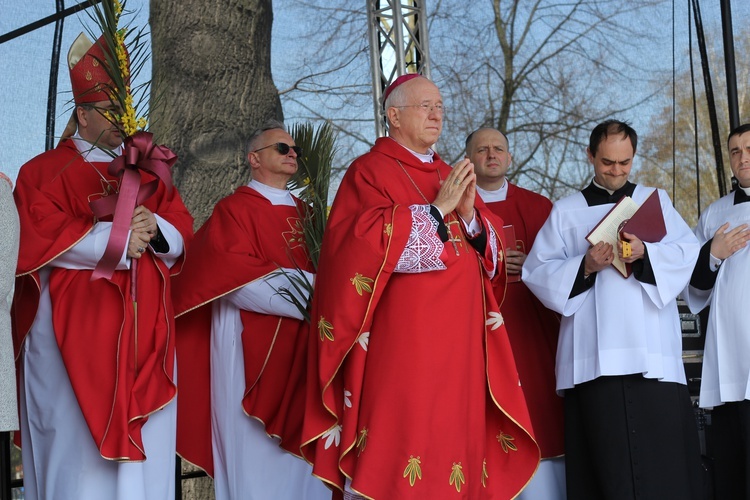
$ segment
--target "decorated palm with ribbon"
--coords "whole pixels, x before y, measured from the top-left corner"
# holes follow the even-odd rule
[[[104,94],[111,104],[98,112],[117,128],[124,139],[120,156],[114,154],[107,170],[109,175],[119,180],[119,190],[89,203],[97,220],[112,219],[112,227],[105,251],[93,271],[92,280],[112,277],[121,258],[126,251],[130,259],[130,294],[137,319],[137,290],[138,260],[147,252],[148,244],[158,233],[155,216],[142,205],[157,192],[161,182],[170,195],[173,188],[171,170],[178,157],[167,147],[154,144],[153,135],[145,130],[148,119],[137,110],[148,100],[150,82],[143,83],[134,89],[130,86],[148,56],[143,29],[137,30],[120,26],[121,16],[133,13],[126,10],[126,0],[104,0],[92,10],[91,17],[101,31],[101,35],[87,54],[93,58],[93,79],[86,75],[84,79],[92,81],[90,102],[96,100],[95,95]],[[143,219],[144,215],[151,229],[136,226],[136,218]],[[131,239],[138,242],[135,252],[128,249]],[[96,78],[96,71],[103,72],[100,78]],[[139,226],[146,224],[138,221]]]
[[[131,228],[131,223],[136,207],[141,205],[156,192],[159,183],[163,182],[168,192],[172,190],[171,169],[178,157],[167,147],[153,144],[152,134],[141,130],[134,135],[127,137],[124,142],[122,155],[114,159],[107,168],[109,174],[120,179],[120,187],[118,192],[91,202],[90,205],[95,216],[100,219],[112,216],[113,222],[109,240],[103,256],[94,270],[92,279],[111,277],[128,243],[128,235]],[[148,173],[154,176],[154,180],[142,184],[142,173]],[[131,263],[134,285],[137,266],[137,259],[133,259]],[[130,291],[135,301],[135,287]]]

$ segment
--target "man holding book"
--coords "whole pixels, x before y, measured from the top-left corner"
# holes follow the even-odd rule
[[[637,134],[627,123],[611,120],[597,125],[591,134],[587,155],[594,168],[594,180],[582,191],[556,202],[523,267],[523,280],[546,306],[562,315],[556,365],[557,390],[564,394],[566,471],[568,498],[701,498],[702,492],[700,457],[697,429],[687,389],[681,353],[681,331],[675,299],[689,280],[699,249],[696,238],[676,211],[664,190],[657,190],[659,204],[647,220],[664,221],[666,232],[659,241],[648,242],[639,238],[639,229],[622,232],[619,241],[590,243],[587,239],[593,228],[610,225],[608,217],[615,203],[627,195],[640,206],[655,190],[628,182],[637,143]],[[611,265],[616,257],[632,267],[627,279]]]
[[[695,232],[702,246],[685,298],[692,311],[697,312],[710,305],[700,391],[700,407],[712,408],[711,442],[714,465],[716,498],[750,498],[750,458],[750,393],[748,383],[750,375],[749,338],[744,306],[748,301],[748,273],[750,258],[747,243],[750,239],[748,224],[750,218],[750,164],[750,124],[743,124],[732,130],[728,139],[731,169],[739,187],[733,192],[714,202],[702,213]]]
[[[311,472],[310,466],[299,458],[305,387],[304,383],[309,326],[302,313],[309,300],[309,289],[303,283],[313,284],[314,277],[303,234],[301,215],[307,207],[287,189],[287,182],[296,172],[301,151],[279,121],[268,121],[248,139],[247,158],[253,179],[219,202],[190,245],[184,269],[175,281],[174,303],[177,320],[179,382],[178,421],[178,452],[213,476],[217,500],[238,499],[323,500],[332,494]],[[300,308],[286,298],[293,293]]]
[[[563,399],[555,392],[555,357],[560,323],[559,316],[545,307],[520,280],[522,266],[539,230],[547,219],[552,207],[551,201],[543,196],[510,183],[506,176],[512,160],[507,137],[497,129],[481,127],[466,138],[466,156],[474,165],[477,178],[477,192],[489,209],[502,218],[506,237],[506,266],[509,283],[496,285],[493,289],[504,319],[533,426],[534,434],[540,448],[542,459],[540,466],[531,482],[519,496],[520,500],[541,498],[552,500],[565,498],[565,486],[563,434]]]

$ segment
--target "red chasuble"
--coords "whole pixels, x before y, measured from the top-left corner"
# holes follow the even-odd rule
[[[97,447],[104,458],[128,461],[145,460],[140,430],[150,414],[164,407],[175,397],[176,389],[173,379],[174,357],[174,324],[170,295],[170,275],[179,271],[180,263],[171,270],[149,249],[137,263],[137,316],[130,297],[131,275],[129,270],[115,271],[111,279],[91,280],[92,270],[53,268],[49,276],[49,288],[52,305],[52,321],[60,350],[72,387]],[[20,249],[13,309],[16,355],[36,316],[40,292],[38,270],[72,247],[92,229],[95,219],[88,202],[106,195],[116,189],[118,181],[107,174],[107,163],[89,163],[81,157],[72,141],[63,141],[57,148],[37,156],[21,168],[14,193],[21,223]],[[143,204],[150,210],[167,220],[179,230],[186,243],[192,234],[192,219],[175,189],[169,194],[161,183],[156,193]],[[142,184],[154,180],[150,174],[142,173]]]
[[[560,322],[556,314],[543,306],[523,282],[512,282],[503,288],[495,287],[496,298],[505,297],[501,307],[530,414],[535,436],[544,459],[564,454],[563,429],[563,399],[556,394],[555,361]],[[514,226],[516,239],[523,243],[523,252],[528,253],[533,245],[536,235],[546,220],[552,208],[552,202],[540,195],[509,183],[506,201],[487,203],[487,207],[502,218],[505,224]],[[509,248],[513,248],[513,242],[507,242]]]
[[[197,233],[188,253],[183,272],[174,281],[174,303],[177,316],[179,385],[177,450],[183,457],[212,474],[210,403],[210,366],[211,302],[255,280],[261,279],[281,267],[296,268],[313,271],[307,255],[297,207],[273,205],[254,189],[244,186],[217,204],[212,215]],[[281,437],[281,447],[296,455],[300,455],[300,436],[304,409],[307,338],[309,327],[305,321],[241,310],[243,329],[242,337],[245,369],[245,392],[242,405],[245,413],[264,422],[267,434]],[[301,210],[303,202],[296,200]]]
[[[343,489],[346,476],[352,480],[351,488],[369,498],[512,498],[526,485],[539,463],[539,448],[531,436],[530,423],[508,339],[485,270],[494,268],[490,240],[496,240],[499,256],[503,255],[499,236],[503,224],[477,198],[476,209],[488,238],[486,255],[480,255],[467,241],[461,224],[451,224],[451,232],[459,241],[444,243],[440,257],[446,269],[419,273],[394,272],[412,231],[412,205],[424,205],[433,200],[451,167],[435,156],[433,163],[424,164],[390,138],[379,138],[371,152],[357,159],[347,171],[333,205],[324,240],[313,305],[313,333],[310,337],[307,404],[303,434],[303,456],[314,464],[314,473],[335,488]],[[505,279],[502,263],[498,258],[500,282]],[[455,221],[455,211],[446,218]]]

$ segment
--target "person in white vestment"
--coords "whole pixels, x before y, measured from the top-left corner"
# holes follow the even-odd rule
[[[601,241],[591,245],[585,237],[623,196],[629,196],[640,205],[655,189],[633,184],[628,180],[637,146],[637,133],[625,122],[609,120],[594,127],[586,154],[594,169],[594,179],[583,191],[556,201],[523,266],[522,279],[544,305],[562,315],[556,362],[557,389],[565,398],[565,448],[567,493],[570,499],[702,498],[702,476],[697,428],[686,384],[681,351],[681,333],[676,298],[690,278],[700,247],[693,233],[673,207],[667,193],[657,189],[667,234],[658,242],[643,242],[635,234],[623,233],[616,246]],[[611,265],[615,254],[633,269],[626,279]],[[623,254],[623,240],[630,244],[631,256]]]
[[[12,302],[16,264],[18,256],[19,234],[19,220],[12,193],[12,183],[9,177],[0,172],[0,432],[18,430],[18,420],[16,396],[16,382],[13,347],[11,332],[10,310]]]
[[[299,308],[283,296],[282,289],[294,293],[301,307],[309,303],[309,291],[295,288],[293,280],[313,283],[314,277],[301,233],[300,211],[304,205],[287,190],[287,182],[297,170],[301,152],[280,121],[269,120],[248,139],[247,154],[252,179],[217,204],[211,216],[197,232],[188,252],[184,270],[175,280],[174,298],[179,338],[186,339],[194,329],[208,330],[197,318],[207,307],[210,314],[210,331],[200,331],[194,338],[200,342],[210,338],[210,381],[192,379],[197,365],[195,352],[206,348],[202,344],[179,340],[178,355],[181,367],[183,352],[193,360],[180,384],[181,404],[201,392],[210,404],[210,418],[195,424],[196,409],[179,410],[178,452],[213,475],[216,500],[329,500],[332,492],[313,475],[311,466],[300,457],[300,438],[303,418],[308,324]],[[196,439],[210,439],[210,447],[200,456],[182,452],[181,442],[192,447]],[[210,429],[199,426],[210,421]]]
[[[699,404],[703,408],[712,408],[712,424],[708,435],[711,445],[710,450],[714,463],[715,498],[750,499],[750,355],[750,331],[744,318],[744,304],[750,303],[750,288],[748,284],[750,265],[750,250],[747,243],[750,239],[750,153],[750,124],[743,124],[731,131],[728,138],[731,170],[738,183],[736,190],[711,204],[701,215],[695,233],[702,246],[690,283],[685,292],[686,303],[695,314],[710,305],[703,360]]]

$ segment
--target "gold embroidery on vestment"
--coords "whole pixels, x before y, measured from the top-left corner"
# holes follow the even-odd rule
[[[292,249],[306,245],[305,244],[304,231],[301,219],[297,217],[290,217],[286,220],[292,230],[281,232],[288,246]]]
[[[355,444],[358,450],[357,454],[358,458],[365,449],[367,441],[368,434],[369,430],[364,426],[359,432],[359,434]]]
[[[371,284],[375,282],[373,279],[365,277],[359,273],[355,273],[354,277],[350,279],[356,290],[358,295],[362,296],[363,292],[372,293],[372,289]]]
[[[456,243],[459,243],[463,248],[463,242],[461,236],[460,227],[459,227],[457,235],[454,234],[451,228],[452,224],[453,225],[459,226],[459,221],[450,219],[445,223],[448,234],[448,238],[447,242],[452,243],[456,256],[460,255],[458,247]]]
[[[417,479],[422,479],[421,461],[419,456],[416,457],[410,456],[408,463],[403,473],[403,477],[409,479],[410,486],[414,486]]]
[[[453,485],[460,494],[460,492],[462,487],[465,482],[465,477],[462,468],[461,463],[453,463],[452,470],[449,480],[449,484]]]
[[[318,330],[321,342],[326,339],[334,341],[334,336],[332,332],[334,328],[332,324],[326,320],[322,315],[318,322]]]
[[[482,476],[481,480],[482,486],[486,488],[486,484],[488,477],[487,468],[487,464],[486,457],[483,461],[482,474]]]
[[[512,436],[501,431],[497,436],[497,439],[505,453],[509,453],[509,451],[517,451],[517,446],[512,442],[516,439]]]
[[[105,178],[99,178],[102,191],[98,193],[94,193],[90,194],[87,198],[89,202],[99,199],[103,198],[119,191],[119,180],[109,180]]]
[[[392,223],[386,223],[384,227],[384,233],[391,237],[392,234],[393,227]]]

